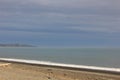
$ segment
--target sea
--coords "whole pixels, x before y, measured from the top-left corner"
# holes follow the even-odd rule
[[[57,63],[72,64],[78,65],[95,66],[103,67],[116,68],[120,68],[120,48],[48,48],[32,47],[0,47],[0,58],[3,58],[18,59],[33,60],[40,61],[53,62]]]

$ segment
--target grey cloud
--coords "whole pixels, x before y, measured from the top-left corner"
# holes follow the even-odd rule
[[[11,26],[25,28],[35,28],[37,29],[39,25],[40,28],[52,26],[60,27],[61,26],[56,26],[61,24],[62,27],[61,28],[68,26],[71,28],[72,27],[77,27],[81,28],[81,30],[86,30],[84,29],[91,31],[98,31],[98,29],[105,31],[109,31],[113,30],[113,27],[115,32],[115,29],[118,33],[119,29],[119,25],[120,20],[119,19],[120,17],[119,0],[97,0],[1,0],[0,3],[0,18],[3,20],[0,20],[1,21],[3,21],[5,18],[4,24],[0,24],[2,26],[9,26],[10,23],[11,25]],[[108,28],[112,27],[112,29],[111,30]],[[85,26],[85,28],[83,29],[84,25]],[[102,27],[102,29],[100,28],[97,27]],[[87,24],[85,25],[83,24]],[[95,30],[94,28],[95,26]],[[32,27],[33,26],[35,27]],[[92,29],[94,30],[91,30]]]
[[[54,11],[59,11],[57,12],[62,11],[60,12],[64,11],[73,12],[79,12],[80,14],[81,10],[84,11],[84,10],[87,11],[88,9],[89,13],[93,10],[95,10],[94,12],[94,14],[96,10],[97,11],[100,13],[102,9],[104,12],[108,12],[106,11],[111,12],[109,11],[114,10],[114,13],[117,9],[118,11],[120,6],[119,7],[119,3],[120,1],[116,0],[114,0],[114,3],[113,0],[98,0],[100,1],[96,0],[8,0],[10,1],[6,0],[8,1],[0,1],[1,7],[3,6],[4,8],[6,7],[10,8],[8,7],[11,7],[18,10],[23,9],[23,10],[27,8],[29,11],[30,7],[32,9],[38,10],[42,10],[45,11],[43,10]]]
[[[24,4],[31,4],[29,3],[34,4],[49,6],[56,6],[57,7],[58,6],[63,7],[61,6],[65,7],[69,6],[67,7],[77,7],[75,8],[82,7],[87,7],[94,6],[92,7],[96,6],[99,7],[110,6],[115,7],[119,7],[119,3],[120,1],[118,0],[113,0],[115,1],[111,0],[98,0],[100,1],[96,0],[33,0],[35,1],[31,0],[21,0],[21,3]],[[16,0],[12,0],[14,1]]]

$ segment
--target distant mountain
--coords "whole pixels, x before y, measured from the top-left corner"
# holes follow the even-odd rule
[[[0,47],[34,47],[36,46],[25,44],[0,44]]]

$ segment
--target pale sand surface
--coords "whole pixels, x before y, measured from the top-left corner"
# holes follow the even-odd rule
[[[101,73],[89,72],[84,71],[70,70],[57,68],[47,67],[37,66],[24,64],[12,63],[7,65],[1,66],[0,67],[0,80],[120,80],[120,75],[110,74]],[[0,65],[7,64],[7,63],[0,62]]]

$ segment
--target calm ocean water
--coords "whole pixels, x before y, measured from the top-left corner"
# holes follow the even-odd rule
[[[9,58],[26,59],[33,60],[46,61],[62,63],[72,64],[83,65],[94,66],[109,67],[113,67],[120,68],[120,49],[104,48],[45,48],[31,47],[29,48],[0,48],[0,58]]]

